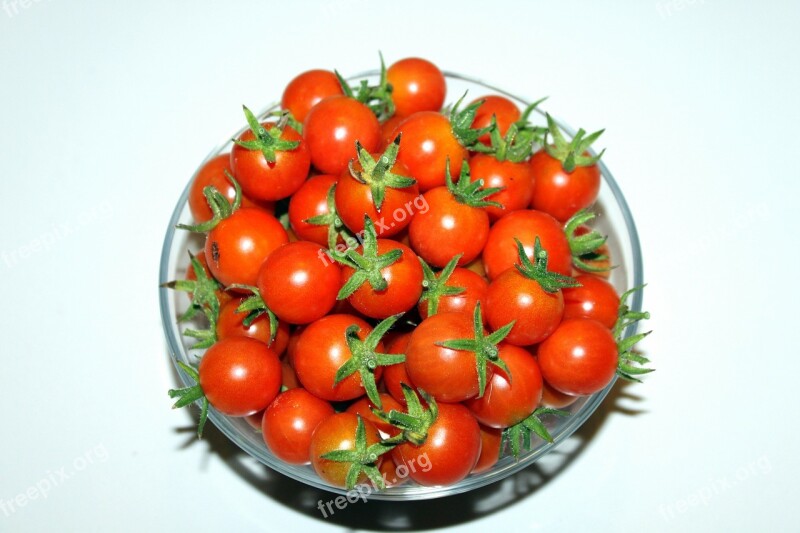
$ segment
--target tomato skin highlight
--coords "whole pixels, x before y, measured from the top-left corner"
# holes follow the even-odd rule
[[[475,353],[468,351],[451,349],[436,344],[443,341],[457,339],[474,339],[473,319],[469,314],[459,313],[439,313],[422,321],[412,333],[406,351],[406,371],[416,387],[425,391],[438,401],[445,402],[459,402],[477,396],[479,392],[479,386]],[[493,364],[487,364],[487,384],[493,372]]]
[[[306,324],[322,318],[334,307],[340,286],[340,266],[326,260],[324,248],[311,242],[299,241],[286,244],[272,252],[263,263],[257,280],[260,293],[266,305],[281,320],[293,324]]]
[[[319,398],[330,401],[345,401],[358,398],[366,393],[359,372],[351,374],[334,386],[336,372],[352,355],[346,341],[346,329],[352,325],[359,326],[358,337],[362,340],[372,331],[372,327],[364,320],[353,315],[335,314],[326,316],[305,327],[298,340],[293,353],[293,363],[297,376],[304,388]],[[381,375],[382,367],[377,367],[374,374],[377,382]],[[378,353],[383,349],[382,343],[378,343]]]
[[[516,321],[505,341],[518,346],[529,346],[544,340],[554,331],[561,321],[564,309],[563,296],[560,290],[553,293],[547,292],[535,281],[523,275],[515,269],[509,269],[489,284],[486,300],[486,318],[492,329],[498,329],[514,320]]]
[[[412,176],[416,179],[420,192],[425,192],[435,187],[445,185],[446,162],[449,156],[451,169],[461,169],[462,161],[467,158],[467,151],[459,142],[452,132],[451,125],[447,117],[433,111],[426,111],[413,114],[401,122],[394,134],[402,132],[402,147],[398,153],[398,160],[407,166]]]
[[[536,409],[542,399],[542,376],[536,358],[525,349],[502,342],[499,347],[499,357],[508,367],[511,378],[501,369],[495,369],[493,376],[488,382],[483,397],[466,400],[465,405],[482,425],[495,428],[506,428],[524,420]]]
[[[601,176],[599,168],[596,164],[588,166],[578,166],[571,172],[566,172],[563,168],[562,163],[548,154],[544,150],[540,150],[531,157],[529,164],[534,177],[534,186],[530,204],[531,208],[546,212],[563,223],[580,210],[590,206],[595,202],[598,196],[601,182]]]
[[[620,300],[615,288],[607,281],[594,275],[588,274],[581,274],[574,279],[582,285],[578,287],[570,287],[562,289],[565,304],[564,319],[582,317],[595,319],[610,329],[614,327],[617,320]]]
[[[533,175],[527,162],[516,163],[511,161],[498,161],[494,156],[487,154],[475,154],[469,160],[471,181],[483,180],[483,188],[502,188],[502,190],[485,198],[499,203],[504,207],[489,206],[484,208],[491,220],[495,221],[512,212],[527,208],[533,192]]]
[[[612,381],[616,373],[618,361],[618,351],[616,341],[607,327],[593,319],[583,318],[565,319],[550,337],[541,343],[538,348],[538,358],[543,376],[550,386],[562,393],[577,396],[589,395],[602,390]]]
[[[429,428],[427,438],[422,445],[416,446],[408,442],[398,445],[392,452],[392,457],[398,465],[403,465],[407,470],[411,479],[424,486],[446,485],[454,483],[466,477],[477,463],[481,447],[481,437],[478,422],[466,407],[460,404],[438,403],[438,418]]]
[[[322,421],[315,430],[311,439],[310,454],[312,466],[321,479],[337,487],[345,487],[347,473],[351,463],[333,461],[321,458],[322,455],[335,450],[354,450],[356,430],[358,422],[358,415],[351,413],[337,413]],[[371,422],[362,419],[365,429],[367,447],[380,441],[379,432]],[[368,479],[366,475],[362,473],[356,481],[356,485],[367,483]],[[379,467],[383,457],[379,456],[376,462]]]
[[[329,97],[319,102],[309,111],[304,124],[304,137],[308,147],[312,163],[316,169],[325,174],[340,175],[345,171],[350,160],[357,157],[355,144],[357,140],[370,154],[378,149],[381,141],[380,125],[374,114],[366,105],[344,95]]]
[[[310,109],[322,100],[330,96],[342,95],[343,91],[340,83],[334,72],[320,69],[313,69],[302,73],[291,80],[284,90],[281,100],[281,107],[291,112],[294,118],[300,123],[304,122]]]
[[[247,337],[232,337],[227,339],[219,340],[206,351],[199,364],[198,371],[200,378],[199,384],[211,405],[224,414],[235,417],[244,417],[265,409],[280,391],[282,371],[278,356],[262,342]]]
[[[533,250],[536,237],[540,237],[541,247],[548,252],[548,270],[567,276],[572,274],[572,258],[569,244],[561,224],[551,216],[540,211],[530,210],[521,210],[510,213],[499,220],[492,227],[482,255],[483,265],[490,280],[495,278],[508,269],[520,263],[515,237],[521,241],[529,258],[533,258]]]
[[[302,388],[296,388],[280,393],[265,411],[261,428],[265,444],[276,457],[290,464],[306,464],[310,462],[310,448],[313,432],[321,422],[335,413],[333,407],[327,402],[318,398]]]
[[[399,60],[390,66],[387,70],[387,79],[393,88],[392,97],[396,109],[396,113],[402,116],[407,116],[419,111],[440,111],[446,96],[446,80],[438,67],[429,61],[421,58],[412,57]]]
[[[426,262],[435,267],[442,268],[457,254],[463,254],[458,263],[461,267],[479,256],[488,239],[490,222],[487,212],[483,209],[470,206],[458,202],[447,188],[443,186],[428,190],[423,196],[428,209],[417,212],[409,226],[409,235],[411,246]]]
[[[301,186],[308,176],[311,161],[309,153],[301,135],[287,125],[281,134],[281,139],[300,142],[293,150],[275,151],[275,162],[268,162],[261,150],[253,150],[234,144],[230,156],[230,166],[245,195],[250,198],[260,201],[276,201],[290,196]],[[239,141],[252,141],[256,138],[251,130],[247,130],[238,137]],[[263,126],[268,129],[274,127],[275,123],[264,123]]]
[[[204,250],[210,272],[221,283],[225,286],[236,284],[256,285],[259,271],[262,263],[270,253],[288,241],[288,236],[284,228],[274,216],[258,208],[240,208],[210,231],[207,236]]]

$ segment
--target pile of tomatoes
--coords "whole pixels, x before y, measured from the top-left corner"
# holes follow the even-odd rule
[[[629,380],[650,371],[632,346],[644,335],[623,339],[623,330],[648,314],[633,312],[607,279],[612,263],[604,237],[589,227],[602,178],[590,146],[603,132],[566,137],[549,115],[537,125],[531,118],[540,100],[523,110],[501,94],[460,99],[445,109],[446,79],[433,62],[409,57],[383,67],[374,86],[363,80],[353,86],[335,71],[315,70],[302,73],[287,84],[278,110],[259,118],[244,106],[248,128],[234,140],[231,151],[207,161],[195,175],[188,200],[195,224],[179,226],[205,235],[205,246],[193,255],[186,277],[166,285],[190,293],[191,303],[181,320],[203,318],[209,327],[183,331],[196,339],[197,367],[179,363],[197,384],[170,392],[179,407],[198,402],[202,409],[198,433],[202,433],[209,405],[231,417],[247,417],[274,455],[290,464],[311,464],[320,477],[332,485],[351,488],[362,482],[381,488],[411,479],[421,485],[446,485],[491,468],[502,454],[518,455],[534,438],[551,439],[542,417],[567,414],[559,409],[606,387],[617,374]]]

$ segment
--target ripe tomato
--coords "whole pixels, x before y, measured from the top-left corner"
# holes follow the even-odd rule
[[[475,474],[483,472],[489,469],[496,464],[499,458],[502,441],[502,430],[497,428],[490,428],[479,424],[481,437],[481,449],[479,458],[471,473]]]
[[[521,112],[515,103],[506,97],[499,95],[489,95],[474,99],[472,103],[483,100],[483,104],[478,108],[472,126],[473,128],[478,129],[484,128],[490,126],[493,115],[496,119],[497,126],[501,137],[505,135],[510,126],[521,118]],[[487,146],[491,144],[488,133],[481,136],[478,140]]]
[[[476,365],[476,354],[470,351],[451,349],[437,344],[444,341],[458,339],[471,339],[475,336],[472,316],[462,313],[440,313],[423,320],[412,333],[406,352],[406,369],[415,386],[425,391],[438,401],[447,402],[459,402],[477,396],[479,392],[478,371]],[[486,379],[488,384],[493,371],[493,365],[487,365]]]
[[[542,150],[538,150],[531,158],[529,164],[534,177],[533,193],[530,204],[532,208],[548,213],[558,220],[564,222],[581,209],[588,207],[594,203],[599,193],[601,177],[597,164],[586,166],[578,166],[571,172],[565,172],[561,162]]]
[[[484,209],[493,221],[497,220],[511,212],[527,208],[533,191],[533,175],[527,162],[498,161],[492,154],[475,154],[469,160],[472,181],[483,180],[484,188],[502,188],[502,190],[486,198],[489,200],[500,203],[503,207],[489,206]]]
[[[372,423],[378,430],[391,436],[397,435],[400,431],[399,429],[388,422],[383,420],[374,414],[372,410],[375,406],[366,396],[357,400],[347,408],[346,412],[360,415],[364,420]],[[403,406],[388,393],[380,393],[382,408],[381,410],[386,413],[392,410],[403,411]]]
[[[423,272],[417,256],[410,248],[393,240],[377,239],[377,246],[378,255],[382,255],[392,250],[402,250],[402,255],[398,260],[390,265],[380,270],[381,275],[385,280],[388,286],[383,290],[375,291],[369,283],[365,282],[348,297],[348,302],[359,312],[369,317],[376,318],[386,318],[390,316],[405,312],[414,307],[419,300],[422,290]],[[343,266],[341,272],[342,286],[354,274],[355,270],[348,266]]]
[[[481,440],[479,425],[468,409],[459,404],[438,403],[438,417],[428,430],[425,442],[418,446],[408,442],[399,445],[392,451],[392,455],[398,466],[404,466],[410,478],[420,484],[427,486],[452,484],[466,477],[476,464],[480,454]]]
[[[403,146],[398,155],[398,161],[404,163],[412,175],[417,181],[420,192],[425,192],[435,187],[445,185],[446,164],[449,157],[451,169],[460,169],[463,161],[467,158],[467,151],[459,142],[453,133],[450,122],[447,117],[437,112],[428,111],[413,114],[401,122],[394,134],[402,132],[402,140]]]
[[[525,349],[510,344],[502,343],[498,346],[500,351],[499,356],[505,363],[511,376],[501,369],[496,369],[482,397],[467,400],[465,404],[481,424],[496,428],[503,428],[511,426],[527,418],[537,408],[542,396],[542,376],[535,358]]]
[[[307,324],[325,316],[334,306],[340,286],[341,269],[338,264],[327,261],[323,247],[305,240],[286,244],[272,252],[263,263],[258,276],[258,287],[265,304],[280,320],[295,324]]]
[[[564,319],[582,317],[595,319],[610,329],[614,327],[617,320],[620,300],[614,287],[607,281],[591,274],[582,274],[575,278],[582,285],[578,287],[563,288],[563,293],[565,306]]]
[[[302,388],[296,388],[282,393],[269,405],[264,414],[261,428],[265,444],[276,457],[290,464],[305,464],[310,462],[310,448],[312,435],[319,424],[335,413],[333,407],[327,402],[318,398]]]
[[[497,329],[515,320],[513,328],[505,340],[509,343],[519,346],[527,346],[540,342],[545,339],[554,331],[561,321],[564,309],[563,296],[560,289],[552,293],[544,290],[538,282],[522,274],[515,268],[510,268],[501,274],[489,284],[486,299],[486,317],[489,324],[493,329]]]
[[[270,342],[271,333],[269,320],[266,314],[259,315],[249,326],[242,324],[248,313],[244,312],[236,312],[237,309],[246,298],[242,297],[230,300],[222,306],[216,324],[216,333],[218,340],[230,337],[250,337],[265,343],[279,356],[284,352],[288,343],[289,333],[289,325],[280,320],[275,338]]]
[[[610,383],[616,373],[618,362],[618,350],[616,342],[610,330],[600,322],[586,318],[565,319],[552,334],[538,346],[538,358],[544,379],[555,389],[565,394],[576,395],[588,395],[600,391]]]
[[[344,401],[358,398],[366,393],[358,371],[334,385],[336,374],[339,368],[350,359],[352,354],[346,340],[346,331],[352,324],[359,328],[357,335],[362,340],[372,331],[372,327],[364,320],[352,315],[335,314],[326,316],[306,326],[297,342],[294,354],[293,364],[300,382],[309,392],[322,399],[330,401]],[[382,370],[380,366],[375,369],[376,380],[380,377]],[[381,352],[383,348],[380,342],[376,351]]]
[[[395,107],[396,113],[402,116],[407,116],[420,111],[439,111],[443,105],[446,94],[446,82],[444,76],[436,65],[424,59],[412,57],[399,60],[390,66],[387,71],[387,79],[393,88],[392,97]]]
[[[396,131],[399,124],[407,117],[396,114],[384,121],[381,125],[381,143],[380,150],[384,149],[393,142],[396,137]]]
[[[303,123],[310,109],[322,100],[330,96],[343,95],[343,90],[335,73],[327,70],[315,69],[301,73],[291,80],[284,90],[281,101],[281,107],[290,111],[298,122]]]
[[[612,263],[608,244],[604,242],[591,257],[581,257],[582,262],[591,267],[592,271],[584,271],[581,267],[573,265],[573,275],[579,274],[585,272],[604,278],[609,278],[611,273]],[[583,225],[575,229],[575,236],[580,236],[588,233],[592,231],[590,227]]]
[[[243,337],[231,337],[218,341],[207,350],[201,360],[198,369],[200,379],[199,384],[211,405],[221,412],[229,416],[242,417],[253,414],[267,407],[278,394],[281,384],[281,366],[277,355],[263,343],[254,339]]]
[[[226,170],[230,172],[230,154],[223,154],[213,158],[198,170],[191,184],[188,201],[192,216],[196,223],[206,222],[212,218],[213,214],[203,193],[205,186],[214,186],[231,204],[235,199],[236,189],[225,174]],[[260,207],[270,211],[274,206],[269,202],[255,203],[246,196],[241,197],[241,207]]]
[[[472,316],[474,312],[476,304],[480,302],[485,308],[485,301],[488,288],[488,283],[483,277],[468,269],[457,267],[445,283],[446,286],[465,288],[464,292],[452,295],[445,295],[439,298],[438,313],[447,313],[451,312],[462,313]],[[418,311],[423,320],[428,317],[427,302],[418,303]]]
[[[284,228],[274,216],[258,208],[240,208],[229,217],[220,221],[218,225],[208,233],[205,244],[205,253],[210,271],[219,282],[226,286],[233,284],[255,285],[261,265],[270,253],[288,241],[288,236]]]
[[[442,268],[456,255],[463,254],[458,263],[463,266],[475,259],[481,252],[488,238],[490,224],[488,215],[484,208],[473,207],[457,201],[445,185],[431,189],[422,196],[428,208],[425,212],[419,211],[411,221],[409,228],[409,236],[412,248],[429,264]]]
[[[380,146],[380,124],[371,110],[365,105],[352,98],[342,95],[329,97],[319,102],[309,111],[304,124],[304,136],[310,153],[312,165],[324,174],[341,175],[346,169],[350,160],[357,156],[355,146],[356,141],[360,141],[361,145],[369,152],[375,152]]]
[[[545,381],[543,381],[542,398],[541,402],[543,406],[557,409],[561,409],[567,407],[577,401],[579,397],[562,393],[551,386]]]
[[[324,174],[315,176],[307,180],[290,198],[288,212],[290,225],[299,239],[313,242],[322,246],[328,246],[328,226],[307,223],[308,218],[329,214],[327,195],[330,189],[338,180],[337,176]]]
[[[404,406],[406,401],[404,397],[401,384],[404,383],[413,388],[414,384],[408,376],[405,363],[400,363],[383,367],[383,382],[386,389],[393,398]],[[387,349],[387,353],[394,354],[406,354],[408,343],[410,339],[410,333],[403,333],[388,343]]]
[[[281,140],[300,143],[294,148],[286,150],[274,150],[274,162],[268,161],[261,150],[246,148],[235,143],[230,154],[230,166],[245,195],[257,201],[274,201],[288,197],[300,187],[307,178],[311,161],[309,153],[301,135],[287,125],[279,136]],[[256,137],[252,130],[248,129],[238,137],[237,141],[244,142],[254,141]],[[275,127],[275,123],[265,123],[260,125],[267,130]]]
[[[515,237],[521,241],[529,258],[532,258],[535,239],[538,235],[542,246],[548,253],[548,267],[550,271],[569,276],[572,271],[572,261],[570,248],[561,224],[548,214],[533,210],[521,210],[512,212],[497,221],[491,229],[482,257],[485,270],[489,279],[494,279],[507,269],[519,263],[519,257]]]
[[[324,454],[337,450],[356,450],[356,432],[359,418],[357,414],[347,413],[336,413],[322,421],[315,430],[311,440],[310,451],[311,463],[316,473],[325,481],[335,486],[345,487],[347,474],[351,466],[351,462],[339,462],[321,458]],[[381,440],[378,430],[370,422],[363,420],[365,431],[367,447],[377,443]],[[368,482],[367,476],[361,472],[355,484],[362,484]],[[375,462],[378,467],[382,463],[383,457],[379,455]]]

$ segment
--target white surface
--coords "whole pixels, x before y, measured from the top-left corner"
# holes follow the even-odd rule
[[[379,16],[372,2],[234,2],[7,1],[0,12],[0,138],[3,193],[0,275],[3,296],[0,395],[4,423],[0,466],[0,531],[164,531],[185,528],[195,531],[327,531],[447,527],[454,531],[707,531],[789,530],[796,521],[790,508],[799,464],[793,407],[798,371],[795,307],[798,294],[796,229],[788,211],[799,193],[797,163],[800,82],[797,2],[670,0],[613,2],[514,2],[501,12],[483,12],[487,3],[395,2],[390,15]],[[318,495],[276,475],[254,482],[233,448],[211,430],[205,442],[193,442],[190,413],[172,412],[166,390],[174,384],[157,313],[157,264],[165,227],[178,194],[204,154],[242,123],[241,103],[258,108],[275,99],[291,76],[310,67],[336,67],[349,74],[376,66],[378,48],[389,61],[411,55],[426,56],[445,69],[473,74],[529,98],[551,95],[547,108],[577,127],[604,128],[605,159],[632,205],[644,247],[647,306],[655,332],[643,346],[658,369],[642,386],[627,387],[581,436],[582,444],[568,465],[541,484],[535,470],[471,496],[408,505],[356,504],[324,520],[316,507]]]

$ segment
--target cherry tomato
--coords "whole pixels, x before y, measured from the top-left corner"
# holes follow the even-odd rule
[[[393,240],[377,239],[377,245],[378,255],[382,255],[392,250],[398,249],[402,251],[401,257],[395,262],[379,271],[388,284],[385,290],[375,291],[369,283],[365,282],[348,297],[348,302],[359,312],[369,317],[376,318],[385,318],[407,311],[415,306],[419,300],[422,290],[423,272],[417,256],[410,248]],[[346,283],[355,270],[348,266],[343,266],[341,272],[342,284]]]
[[[232,299],[222,306],[216,324],[216,333],[218,340],[230,337],[250,337],[265,343],[279,356],[284,352],[288,343],[289,333],[289,327],[287,323],[279,321],[275,338],[270,342],[271,333],[269,320],[266,314],[261,315],[251,322],[250,326],[244,326],[243,322],[248,313],[244,312],[240,313],[235,311],[245,299],[245,297]]]
[[[471,181],[483,180],[484,188],[503,188],[485,199],[500,203],[503,207],[488,206],[484,208],[493,222],[512,212],[527,208],[533,191],[533,175],[527,162],[516,163],[509,161],[499,161],[493,156],[489,154],[476,154],[469,159]]]
[[[396,133],[398,125],[407,117],[396,114],[384,121],[381,125],[381,144],[380,149],[383,150],[396,139]]]
[[[311,242],[299,241],[286,244],[269,255],[261,267],[258,278],[258,287],[265,304],[280,320],[295,324],[307,324],[323,317],[333,308],[340,286],[341,269],[338,264],[327,261],[324,248]]]
[[[542,398],[541,405],[548,407],[558,409],[562,409],[571,405],[578,400],[579,396],[568,395],[560,392],[551,386],[545,381],[543,381]]]
[[[406,403],[401,384],[404,383],[413,388],[414,384],[408,376],[405,363],[400,363],[383,367],[383,382],[386,389],[393,398],[402,405]],[[394,354],[405,354],[410,338],[411,333],[403,333],[387,344],[387,353]]]
[[[466,290],[458,294],[441,296],[439,300],[438,313],[446,313],[450,312],[463,313],[473,317],[476,304],[480,302],[485,309],[485,301],[488,288],[488,283],[484,278],[473,271],[465,268],[457,267],[445,283],[445,286],[460,287]],[[428,317],[427,302],[419,302],[418,309],[420,315],[423,320]]]
[[[398,428],[376,416],[372,410],[375,406],[366,396],[357,400],[347,408],[346,412],[360,415],[364,420],[372,423],[378,430],[391,436],[397,435],[400,431]],[[403,406],[388,393],[380,393],[382,408],[383,412],[388,413],[392,410],[403,411]]]
[[[457,339],[471,339],[475,336],[472,316],[462,313],[441,313],[424,319],[412,333],[406,352],[406,369],[415,386],[425,391],[438,401],[445,402],[459,402],[477,396],[479,392],[479,384],[475,352],[451,349],[437,344],[443,341]],[[493,365],[488,364],[486,373],[487,384],[493,372]]]
[[[296,388],[282,393],[269,405],[264,414],[262,425],[262,434],[266,445],[275,456],[284,461],[291,464],[305,464],[310,462],[310,449],[313,432],[321,422],[336,413],[333,408],[328,402],[318,398],[302,388]]]
[[[371,153],[378,149],[381,141],[380,124],[371,110],[365,105],[349,97],[340,95],[326,98],[310,109],[304,124],[304,135],[314,167],[326,174],[341,175],[346,169],[350,160],[356,158],[356,141],[360,141],[361,145]]]
[[[208,233],[205,244],[205,253],[210,271],[219,282],[226,286],[233,284],[255,285],[261,265],[268,255],[280,246],[288,242],[288,236],[284,228],[276,218],[265,211],[255,208],[240,208],[229,217],[220,221],[218,225]]]
[[[298,189],[307,178],[311,161],[309,153],[301,135],[287,125],[282,132],[280,139],[300,143],[292,150],[275,150],[275,162],[268,162],[261,150],[253,150],[234,144],[230,157],[230,166],[244,193],[250,198],[260,201],[274,201],[288,197]],[[245,142],[255,140],[255,134],[248,129],[239,136],[238,140]],[[275,123],[265,123],[261,125],[269,130]]]
[[[460,265],[465,265],[479,256],[488,238],[490,224],[488,215],[484,208],[473,207],[457,201],[445,185],[428,191],[422,196],[429,209],[416,213],[409,227],[409,236],[412,248],[429,264],[442,268],[456,255],[463,254],[458,263]]]
[[[504,370],[496,368],[491,380],[487,382],[486,390],[482,397],[467,400],[465,404],[481,424],[496,428],[503,428],[511,426],[527,418],[537,408],[542,396],[542,376],[535,358],[527,350],[502,342],[498,347],[500,359],[505,363],[510,373],[510,379]]]
[[[322,100],[330,96],[342,95],[343,91],[340,83],[335,73],[327,70],[315,69],[301,73],[291,80],[284,90],[281,101],[281,107],[290,111],[298,122],[303,123],[310,109]]]
[[[363,340],[372,330],[371,326],[362,319],[351,315],[334,314],[326,316],[306,326],[297,342],[294,354],[293,366],[301,383],[309,392],[322,399],[330,401],[344,401],[357,398],[365,394],[360,375],[357,371],[334,385],[336,373],[341,366],[350,359],[352,354],[346,340],[346,331],[352,324],[359,328],[358,337]],[[382,369],[380,366],[374,370],[376,380],[380,378]],[[383,347],[380,342],[376,351],[381,352]]]
[[[544,379],[555,389],[563,393],[577,396],[593,394],[605,388],[614,378],[618,363],[618,349],[615,339],[608,328],[596,320],[585,318],[565,319],[552,334],[538,346],[538,358]]]
[[[339,462],[323,459],[322,455],[335,450],[355,450],[355,443],[356,431],[359,417],[352,413],[336,413],[322,421],[315,430],[311,439],[310,452],[312,466],[317,474],[325,481],[335,486],[346,487],[346,479],[351,463],[347,462]],[[363,420],[365,431],[367,448],[381,440],[378,430],[369,421]],[[356,485],[369,482],[367,476],[362,473],[357,479]],[[382,461],[383,457],[379,456],[376,461],[378,467]]]
[[[592,318],[603,324],[610,329],[614,327],[618,317],[618,311],[620,303],[620,299],[614,287],[607,281],[591,274],[581,274],[574,279],[582,286],[562,289],[565,304],[564,319],[580,317]]]
[[[322,246],[328,246],[328,226],[311,224],[306,221],[311,218],[329,213],[327,197],[329,190],[337,182],[338,177],[325,174],[315,176],[307,180],[292,196],[289,202],[288,212],[290,225],[299,239],[313,242]]]
[[[472,103],[483,100],[484,102],[477,110],[472,126],[473,128],[478,129],[484,128],[490,126],[491,122],[493,116],[495,116],[499,134],[504,137],[510,126],[521,118],[521,112],[515,103],[506,97],[499,95],[487,95],[476,99]],[[479,141],[487,145],[491,144],[488,132],[480,137]]]
[[[592,258],[582,258],[583,262],[597,270],[588,273],[607,279],[610,277],[612,264],[609,247],[607,242],[598,248],[596,252],[596,256],[604,256],[606,259]],[[575,233],[576,237],[593,231],[587,226],[583,225],[576,228]],[[584,272],[581,268],[573,267],[573,276]]]
[[[566,172],[563,168],[561,162],[548,154],[545,150],[540,150],[531,157],[529,164],[534,177],[534,186],[530,206],[534,209],[546,212],[560,221],[564,222],[580,210],[590,206],[595,202],[599,193],[601,177],[597,164],[586,166],[578,166],[571,172]]]
[[[390,66],[387,70],[387,79],[393,88],[392,97],[397,114],[407,116],[420,111],[439,111],[443,105],[446,94],[446,81],[441,71],[432,63],[424,59],[412,57],[399,60]]]
[[[218,341],[205,352],[198,367],[201,388],[211,405],[224,414],[236,417],[248,416],[266,408],[278,393],[281,385],[281,368],[278,356],[262,342],[247,337],[231,337]]]
[[[438,417],[428,430],[427,438],[424,443],[418,446],[408,442],[399,445],[393,450],[392,455],[398,466],[402,465],[410,478],[420,484],[427,486],[452,484],[466,477],[476,464],[480,454],[481,442],[480,430],[477,421],[467,408],[459,404],[438,403]]]
[[[399,124],[393,136],[402,131],[402,143],[403,147],[398,154],[398,161],[404,163],[412,175],[417,181],[420,192],[425,192],[435,187],[446,185],[445,177],[446,163],[449,157],[451,169],[461,169],[462,161],[467,158],[467,152],[454,135],[448,118],[437,112],[429,111],[412,114]]]
[[[502,273],[489,284],[486,299],[486,317],[489,324],[493,329],[497,329],[515,320],[515,324],[504,341],[519,346],[527,346],[540,342],[548,337],[560,323],[564,312],[564,300],[560,289],[552,293],[545,291],[538,282],[522,274],[514,267]]]
[[[231,204],[235,199],[236,189],[225,173],[226,169],[230,173],[230,154],[223,154],[213,158],[197,171],[191,185],[188,200],[193,219],[198,223],[205,222],[211,219],[213,215],[203,192],[205,186],[214,186]],[[270,202],[254,202],[246,196],[241,196],[241,207],[261,207],[266,210],[272,210],[275,206]]]
[[[496,464],[499,458],[502,441],[502,430],[497,428],[490,428],[479,424],[481,437],[481,449],[479,458],[471,473],[475,474],[487,471]]]
[[[520,262],[515,237],[521,241],[529,258],[532,258],[535,240],[538,235],[541,245],[548,252],[548,270],[568,276],[572,273],[572,259],[569,245],[561,224],[548,214],[533,210],[522,210],[512,212],[497,221],[491,229],[482,257],[488,278],[493,279]]]

